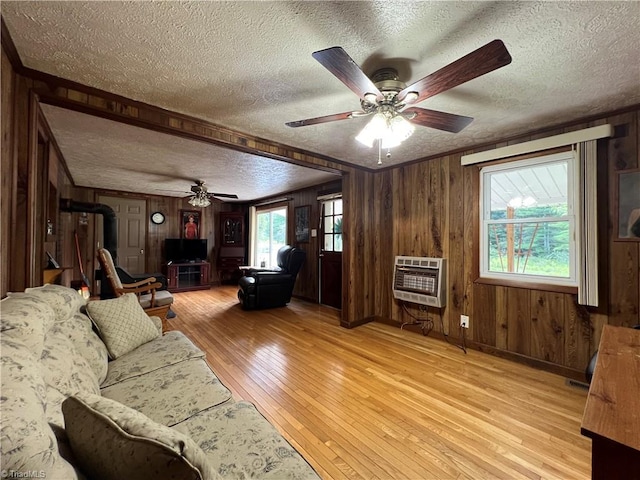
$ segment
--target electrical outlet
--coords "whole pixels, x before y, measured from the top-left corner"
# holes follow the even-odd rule
[[[469,320],[470,322],[469,316],[465,315],[461,315],[460,318],[460,326],[464,328],[469,328]]]

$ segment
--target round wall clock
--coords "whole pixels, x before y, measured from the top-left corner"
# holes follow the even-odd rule
[[[151,216],[151,220],[153,223],[158,225],[164,223],[165,219],[165,215],[163,213],[159,212],[154,212]]]

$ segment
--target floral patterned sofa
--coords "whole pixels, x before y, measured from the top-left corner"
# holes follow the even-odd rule
[[[114,300],[87,302],[72,289],[52,284],[9,295],[0,302],[1,393],[0,397],[2,478],[96,479],[226,479],[318,479],[318,475],[304,459],[250,403],[233,399],[229,390],[219,381],[204,359],[204,354],[182,332],[172,331],[162,336],[160,319],[146,316],[132,293]]]

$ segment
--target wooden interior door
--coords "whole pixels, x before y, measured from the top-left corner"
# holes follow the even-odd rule
[[[146,221],[147,217],[145,200],[104,196],[98,196],[98,202],[109,206],[116,212],[118,236],[117,257],[117,266],[122,267],[132,274],[140,274],[145,272],[146,266],[146,256],[145,252],[146,246]],[[103,222],[98,221],[99,229],[98,241],[102,244],[104,238],[102,228]]]
[[[320,241],[320,303],[336,308],[341,310],[342,292],[342,199],[338,198],[322,202],[321,210]]]

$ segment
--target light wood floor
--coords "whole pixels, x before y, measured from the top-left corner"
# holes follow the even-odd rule
[[[207,353],[208,362],[236,398],[251,401],[326,479],[555,479],[585,479],[590,477],[590,440],[580,435],[580,425],[587,391],[566,385],[562,377],[471,350],[466,355],[455,345],[375,322],[350,330],[340,327],[336,310],[296,300],[286,308],[244,312],[236,300],[236,288],[224,286],[203,291],[174,294],[177,318],[170,320],[171,327],[182,331]]]

